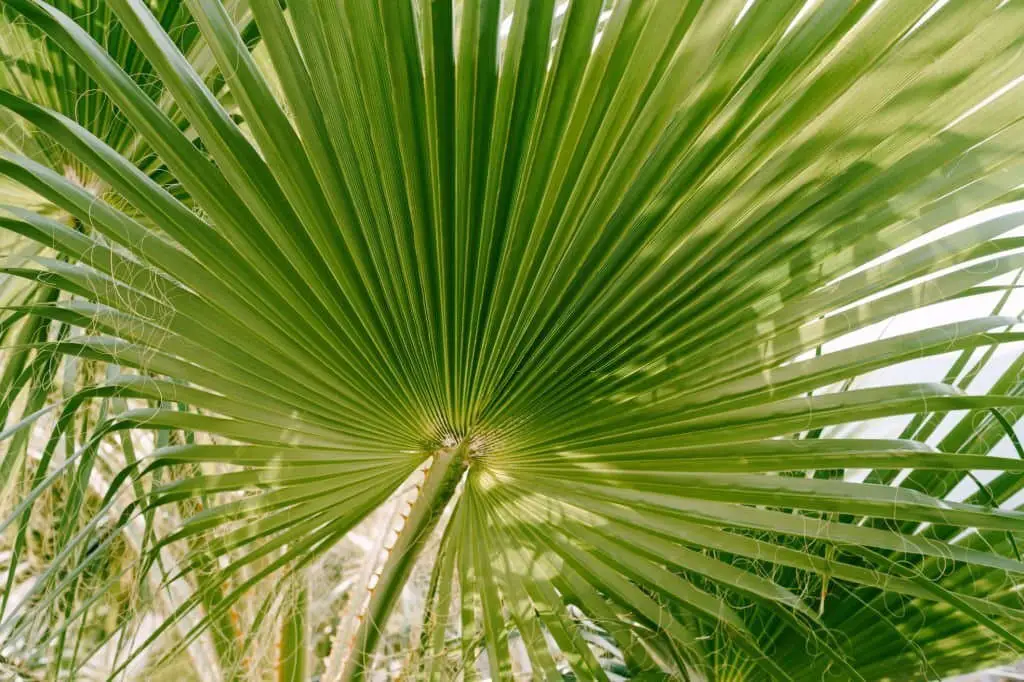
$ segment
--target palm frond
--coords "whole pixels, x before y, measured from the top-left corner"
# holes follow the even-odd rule
[[[53,651],[55,674],[88,660],[74,636],[100,590],[83,580],[124,527],[146,527],[133,579],[161,568],[163,585],[192,586],[163,622],[120,650],[115,675],[175,627],[179,632],[164,661],[210,629],[224,665],[244,672],[248,636],[235,630],[233,605],[256,587],[294,579],[425,466],[423,484],[371,585],[351,642],[338,642],[325,665],[330,680],[368,677],[392,608],[435,529],[439,536],[418,650],[404,674],[435,680],[450,676],[612,679],[609,662],[634,679],[919,679],[1022,655],[1024,610],[1017,588],[1022,459],[991,456],[1024,411],[1016,314],[1009,300],[1022,265],[1020,185],[1024,3],[991,0],[803,1],[493,0],[249,2],[265,55],[254,57],[240,16],[217,0],[186,2],[205,61],[168,30],[169,5],[109,0],[103,41],[62,8],[37,0],[4,3],[95,85],[108,112],[84,124],[48,92],[2,91],[0,105],[44,133],[123,202],[105,201],[39,158],[4,152],[0,172],[48,200],[87,230],[20,207],[6,210],[2,227],[60,253],[10,261],[1,272],[41,285],[8,313],[26,318],[16,341],[38,365],[79,359],[118,369],[57,399],[40,389],[27,399],[26,416],[56,402],[56,419],[27,490],[1,527],[22,537],[41,497],[60,484],[69,490],[49,566],[0,626],[14,660]],[[83,493],[105,441],[144,430],[169,434],[151,454],[117,471],[95,509]],[[977,311],[968,319],[865,340],[873,325],[968,297]],[[903,362],[945,356],[952,367],[938,382],[902,380]],[[115,124],[138,135],[144,153],[175,179],[173,192],[110,133]],[[891,419],[908,424],[899,438],[842,436],[840,426]],[[996,349],[1015,358],[991,387],[976,383]],[[23,392],[25,368],[10,365],[1,384],[12,398]],[[952,491],[984,470],[995,476],[960,500]],[[980,210],[973,225],[941,236],[934,230]],[[174,529],[146,521],[164,509],[184,518]],[[884,368],[892,372],[880,386],[857,383]],[[274,608],[271,596],[246,627],[251,630]],[[149,65],[141,81],[122,51]]]

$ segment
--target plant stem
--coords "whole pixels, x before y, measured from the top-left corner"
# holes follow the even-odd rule
[[[297,578],[301,581],[283,613],[282,617],[277,666],[277,682],[304,682],[307,678],[307,620],[308,592],[304,574]]]
[[[423,546],[455,491],[466,465],[469,439],[465,439],[454,449],[438,451],[435,455],[417,497],[411,505],[393,546],[387,550],[388,556],[370,589],[369,601],[359,619],[359,625],[340,679],[347,681],[362,680],[367,661],[372,656],[391,610]]]

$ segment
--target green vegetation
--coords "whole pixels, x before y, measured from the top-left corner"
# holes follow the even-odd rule
[[[26,679],[373,680],[929,680],[1023,657],[1024,452],[1013,427],[1024,413],[1020,311],[1024,160],[1024,1],[978,0],[161,0],[0,0],[0,306],[0,441],[0,673]],[[915,310],[927,324],[889,332]],[[963,229],[935,231],[972,214]]]

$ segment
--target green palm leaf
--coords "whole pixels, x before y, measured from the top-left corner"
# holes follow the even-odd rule
[[[166,661],[209,629],[231,675],[245,675],[251,637],[234,632],[235,603],[259,587],[294,579],[411,479],[417,492],[326,662],[326,680],[368,678],[397,597],[438,534],[419,645],[403,673],[408,677],[595,679],[915,679],[1024,654],[1024,606],[1016,589],[1024,464],[988,454],[1024,412],[1018,360],[990,387],[974,383],[996,349],[1020,342],[1002,281],[1022,268],[1019,203],[980,214],[972,226],[932,240],[918,240],[950,221],[1010,200],[1024,181],[1020,88],[1024,3],[991,1],[907,2],[628,0],[417,1],[251,0],[252,30],[219,0],[187,0],[191,44],[167,30],[171,4],[108,0],[102,41],[65,9],[37,0],[5,0],[4,10],[48,37],[50,63],[68,64],[97,88],[95,115],[75,120],[57,92],[6,88],[0,105],[51,139],[118,199],[102,200],[46,159],[4,152],[0,170],[88,228],[82,231],[23,207],[4,210],[4,229],[53,249],[61,256],[9,259],[2,272],[37,284],[47,298],[15,301],[7,315],[36,324],[14,341],[38,364],[88,360],[117,370],[58,399],[34,390],[26,417],[56,401],[58,414],[27,490],[1,527],[22,537],[41,497],[59,485],[69,490],[47,569],[0,624],[12,660],[47,654],[72,675],[86,656],[74,639],[92,604],[123,578],[87,583],[107,546],[134,524],[146,527],[136,577],[161,569],[161,589],[186,581],[193,589],[158,625],[119,648],[118,671],[174,630]],[[165,434],[149,457],[125,462],[95,505],[84,495],[104,442],[144,430]],[[972,319],[860,342],[871,325],[969,296],[982,310]],[[942,382],[855,384],[859,377],[912,360],[959,354]],[[900,439],[837,437],[840,425],[893,418],[909,422]],[[280,614],[289,652],[306,646],[300,607]],[[971,471],[995,472],[965,500],[949,496]],[[23,392],[25,368],[5,365],[3,387],[12,400]],[[171,509],[185,518],[176,528],[155,528],[152,516]],[[242,630],[254,633],[276,604],[272,594]],[[939,441],[931,437],[946,413],[965,414]],[[281,679],[300,679],[305,665],[289,653]],[[247,34],[259,30],[266,58],[251,54]],[[140,81],[125,53],[147,66]],[[110,407],[83,421],[96,401]]]

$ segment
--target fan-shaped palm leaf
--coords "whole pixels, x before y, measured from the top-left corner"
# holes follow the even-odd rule
[[[420,469],[419,491],[355,613],[351,637],[335,643],[326,678],[360,679],[369,669],[395,598],[435,528],[441,533],[419,647],[408,676],[474,678],[478,661],[498,680],[522,673],[509,646],[525,648],[533,678],[609,679],[588,641],[598,627],[631,677],[706,679],[910,679],[1019,654],[1024,648],[1015,538],[1024,519],[1011,502],[1024,481],[1022,460],[984,456],[1024,408],[1016,362],[990,390],[970,394],[961,368],[941,382],[849,388],[851,379],[907,360],[1018,343],[1014,318],[997,313],[822,353],[826,343],[915,308],[990,292],[992,278],[1020,269],[1020,205],[986,215],[974,226],[926,243],[913,241],[952,220],[1007,199],[1024,180],[1020,88],[1024,3],[981,0],[941,2],[577,0],[348,2],[252,0],[250,7],[279,81],[272,87],[220,1],[189,0],[188,7],[246,123],[242,129],[145,2],[110,0],[120,30],[145,57],[180,120],[163,108],[85,28],[42,0],[4,0],[79,64],[189,195],[186,205],[93,132],[28,95],[3,92],[0,104],[48,134],[131,207],[109,204],[32,158],[6,153],[1,170],[90,227],[86,234],[33,212],[10,208],[2,225],[67,256],[4,269],[75,296],[16,311],[84,328],[39,350],[118,364],[125,373],[66,398],[42,459],[49,462],[80,408],[113,395],[131,403],[93,426],[55,474],[46,470],[4,526],[21,524],[48,485],[71,480],[55,557],[26,607],[8,612],[2,628],[12,643],[37,630],[58,643],[90,602],[67,600],[116,528],[183,500],[203,500],[179,529],[147,535],[148,562],[184,546],[180,573],[218,571],[134,652],[192,614],[203,614],[180,643],[222,621],[241,594],[307,566]],[[187,430],[215,438],[162,448],[112,482],[102,509],[84,515],[82,492],[103,439],[123,430]],[[918,414],[901,439],[823,437],[833,425]],[[952,487],[973,469],[1001,474],[966,502],[946,499]],[[941,412],[969,412],[936,448],[925,444]],[[115,517],[106,512],[127,490],[139,499]],[[872,470],[866,482],[838,473],[856,468]]]

